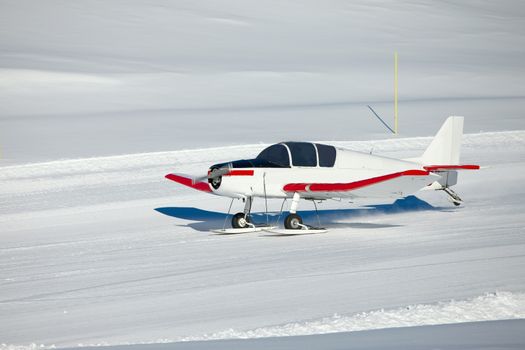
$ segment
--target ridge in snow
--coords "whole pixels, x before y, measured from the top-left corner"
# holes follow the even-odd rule
[[[360,331],[378,329],[461,323],[525,318],[525,293],[495,292],[464,300],[453,300],[440,302],[433,304],[425,304],[411,305],[389,310],[380,309],[346,316],[337,314],[317,320],[290,323],[281,325],[257,328],[252,330],[240,331],[232,329],[197,337],[185,337],[178,341],[191,341],[225,339],[239,339],[292,336]]]
[[[428,304],[410,305],[388,310],[381,309],[349,315],[335,315],[314,320],[258,328],[250,330],[239,330],[229,329],[215,333],[171,339],[167,338],[148,340],[141,342],[112,344],[107,342],[91,344],[76,344],[80,347],[128,345],[214,340],[225,339],[243,339],[273,337],[296,336],[361,331],[379,329],[421,326],[516,319],[525,319],[525,293],[501,292],[494,292],[463,300],[451,300]],[[55,349],[56,345],[48,345],[31,343],[26,345],[10,344],[0,344],[0,350],[40,350]]]

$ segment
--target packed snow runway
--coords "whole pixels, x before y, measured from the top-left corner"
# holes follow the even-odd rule
[[[176,348],[303,348],[305,344],[322,349],[364,344],[379,350],[390,344],[452,349],[492,347],[524,348],[525,288],[525,180],[525,6],[519,1],[336,1],[141,0],[69,1],[0,0],[0,321],[0,349],[18,350],[86,345],[151,344],[141,346],[163,350],[163,343],[176,342]],[[227,223],[228,199],[193,191],[163,178],[172,171],[204,176],[212,163],[254,156],[269,143],[291,140],[322,141],[360,151],[401,158],[419,156],[449,114],[466,117],[461,162],[482,165],[481,171],[461,172],[456,190],[466,203],[455,208],[443,193],[423,192],[394,203],[329,201],[320,205],[320,221],[329,233],[294,237],[269,237],[264,233],[213,235],[209,232]],[[365,106],[371,105],[390,125],[393,121],[393,52],[399,52],[399,136],[391,137]],[[263,200],[254,202],[257,221],[276,220],[280,202],[269,201],[271,213],[265,216]],[[298,207],[306,223],[318,224],[311,202]],[[240,211],[243,203],[235,202],[233,212]]]
[[[265,145],[253,145],[60,161],[3,167],[0,171],[2,185],[0,227],[2,233],[0,311],[8,317],[0,332],[0,339],[7,345],[43,344],[47,346],[108,345],[223,338],[295,335],[458,322],[525,318],[525,241],[523,219],[525,190],[520,184],[525,166],[525,131],[465,134],[462,152],[463,162],[482,164],[484,170],[461,173],[457,189],[467,203],[456,209],[441,192],[423,192],[392,204],[353,204],[332,201],[321,205],[320,219],[330,233],[297,237],[268,237],[263,233],[223,236],[211,235],[208,229],[222,227],[229,202],[224,198],[198,193],[162,178],[172,170],[201,174],[213,162],[256,154]],[[389,156],[404,157],[419,155],[431,140],[424,137],[361,142],[339,143],[355,150],[369,150]],[[305,220],[317,220],[308,203],[301,203]],[[263,203],[255,202],[259,220],[265,220]],[[270,201],[270,210],[279,210],[280,202]]]

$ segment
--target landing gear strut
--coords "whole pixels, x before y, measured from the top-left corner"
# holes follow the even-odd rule
[[[251,222],[251,218],[243,213],[236,213],[232,218],[232,227],[235,228],[247,228]]]
[[[226,228],[227,220],[230,216],[231,207],[235,198],[231,201],[227,216],[225,216],[223,227],[222,229],[216,229],[210,231],[216,234],[223,235],[240,234],[258,232],[266,230],[270,230],[275,228],[275,226],[271,226],[267,224],[257,224],[252,222],[251,214],[251,210],[253,201],[253,197],[246,197],[244,200],[245,204],[243,212],[236,213],[232,218],[231,222],[232,228]]]
[[[458,194],[448,187],[443,187],[442,189],[449,197],[452,203],[456,206],[462,205],[463,201],[459,196]]]
[[[241,212],[234,215],[232,219],[232,227],[235,228],[244,228],[253,227],[250,216],[252,203],[252,197],[247,197],[245,201],[245,205],[244,210],[241,214]]]
[[[301,197],[299,193],[294,193],[288,216],[285,217],[284,224],[285,229],[266,230],[275,235],[284,235],[284,236],[309,234],[324,233],[328,231],[324,228],[318,227],[314,227],[309,225],[303,224],[303,220],[297,213],[298,204]],[[319,224],[320,226],[320,220],[317,211],[317,207],[314,199],[306,198],[307,200],[311,200],[314,205],[316,212]],[[281,213],[284,205],[284,200],[281,209]]]
[[[286,216],[284,223],[285,228],[288,229],[299,229],[303,228],[300,226],[303,224],[302,219],[299,215],[295,214],[288,214],[290,215]]]
[[[297,208],[299,203],[300,197],[299,193],[295,192],[293,197],[290,209],[290,214],[285,218],[284,225],[286,229],[291,229],[298,230],[303,228],[304,226],[302,220],[302,218],[298,215],[297,214]]]

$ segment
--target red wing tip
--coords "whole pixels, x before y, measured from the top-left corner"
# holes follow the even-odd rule
[[[180,183],[184,185],[188,185],[188,186],[192,184],[192,179],[189,177],[181,175],[171,173],[166,175],[165,174],[165,178]]]
[[[204,182],[198,182],[194,183],[192,178],[181,175],[175,174],[169,174],[165,175],[165,179],[166,178],[186,186],[200,191],[207,192],[212,192],[210,188],[208,183]]]
[[[176,174],[168,174],[164,176],[166,178],[173,181],[186,185],[186,184],[190,184],[192,183],[192,179],[189,177],[184,176]]]

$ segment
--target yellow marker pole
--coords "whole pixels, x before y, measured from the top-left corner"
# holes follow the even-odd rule
[[[397,136],[398,133],[398,54],[396,51],[394,54],[394,131]]]

